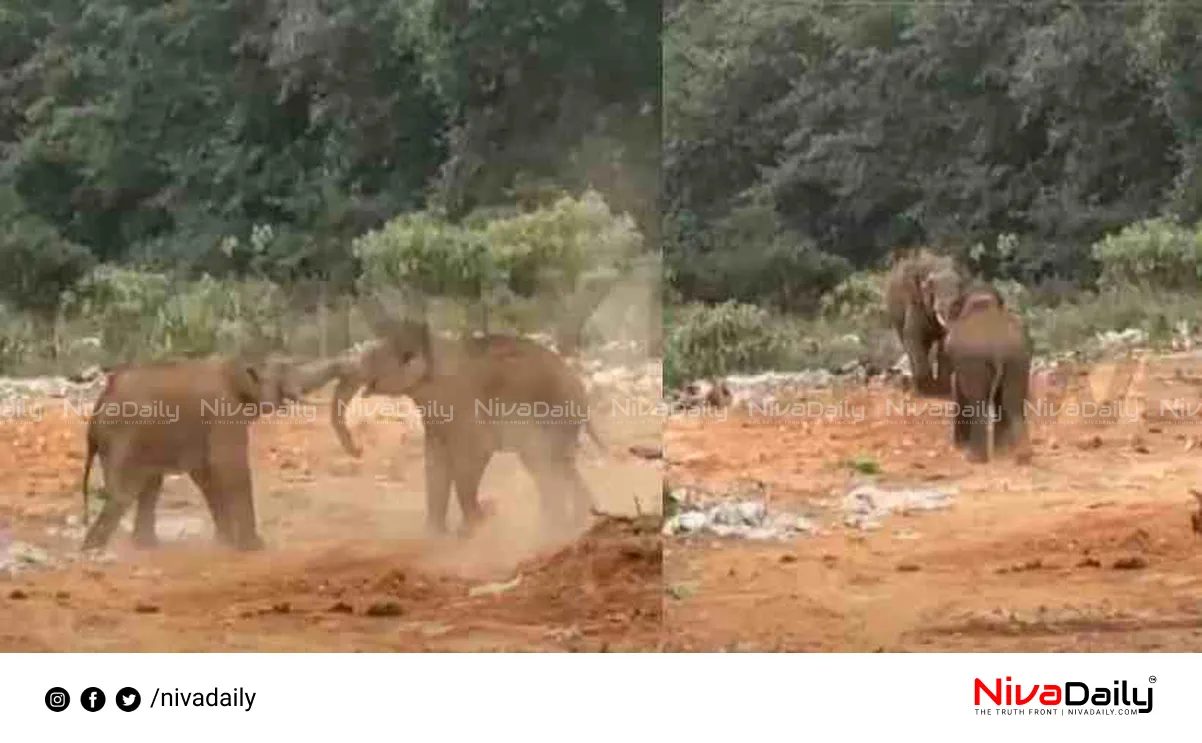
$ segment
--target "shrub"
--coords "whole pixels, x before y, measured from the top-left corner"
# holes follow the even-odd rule
[[[0,299],[14,309],[33,311],[44,317],[53,316],[59,305],[62,293],[78,281],[93,265],[92,255],[86,249],[63,238],[49,222],[25,211],[19,198],[11,189],[0,189],[0,220],[5,226],[0,232],[0,262],[5,268],[0,274]]]
[[[769,313],[759,307],[730,301],[717,305],[691,305],[674,309],[668,318],[667,339],[664,367],[665,387],[674,387],[698,378],[733,373],[762,371],[780,363],[787,354],[788,343]]]
[[[1092,246],[1093,256],[1101,263],[1102,269],[1098,284],[1103,288],[1119,288],[1131,286],[1153,289],[1194,291],[1202,281],[1202,226],[1186,227],[1172,219],[1156,218],[1130,225],[1115,234],[1108,235]]]
[[[585,273],[599,267],[625,266],[642,248],[642,238],[629,217],[613,215],[601,197],[591,190],[578,199],[565,197],[548,206],[523,214],[499,216],[484,212],[468,216],[461,224],[449,224],[436,215],[423,212],[403,215],[356,240],[351,249],[363,268],[360,286],[367,290],[402,286],[429,295],[490,302],[507,294],[527,298],[548,289],[571,290]]]
[[[822,316],[829,319],[844,319],[878,326],[888,324],[884,303],[884,290],[888,275],[884,272],[859,272],[849,276],[820,298],[820,307]]]
[[[154,359],[232,351],[246,345],[277,347],[286,339],[286,329],[283,324],[286,308],[282,291],[275,284],[260,280],[220,280],[207,276],[195,281],[177,282],[164,274],[101,265],[80,283],[65,308],[67,314],[82,321],[94,329],[108,358],[117,360]]]

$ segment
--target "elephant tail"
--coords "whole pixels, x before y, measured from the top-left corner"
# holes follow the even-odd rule
[[[86,431],[86,444],[85,459],[82,480],[82,525],[86,528],[88,524],[89,504],[89,495],[88,488],[91,471],[92,463],[99,450],[99,443],[95,430],[97,414],[112,392],[118,376],[124,368],[124,365],[108,369],[104,387],[94,403],[90,419]]]
[[[352,456],[357,458],[361,456],[362,451],[355,443],[345,421],[346,407],[359,391],[363,385],[362,376],[353,371],[339,378],[331,403],[330,418],[331,424],[344,450]]]
[[[82,518],[82,524],[86,528],[88,524],[89,504],[89,498],[88,487],[93,459],[96,455],[98,450],[98,443],[89,426],[89,430],[86,437],[86,445],[85,460],[82,478],[82,505],[83,509]]]
[[[595,427],[591,418],[585,418],[584,425],[585,430],[591,439],[604,455],[608,455],[609,453],[608,447],[600,437]]]
[[[1005,372],[1005,363],[1001,361],[994,364],[993,377],[990,386],[989,398],[990,414],[991,419],[990,424],[986,430],[993,431],[992,419],[1001,412],[1001,404],[998,399],[998,395]],[[992,440],[992,434],[990,434],[990,440]]]

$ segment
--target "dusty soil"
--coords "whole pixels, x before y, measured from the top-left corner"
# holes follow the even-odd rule
[[[420,423],[383,417],[352,419],[352,430],[366,451],[360,461],[343,454],[329,425],[324,405],[311,416],[263,420],[251,430],[258,515],[267,550],[241,555],[216,546],[200,492],[185,478],[168,479],[159,508],[161,548],[139,551],[129,542],[128,527],[114,542],[115,561],[107,564],[70,563],[0,579],[0,652],[395,651],[654,651],[661,627],[662,555],[657,531],[642,532],[621,521],[599,519],[586,534],[540,536],[533,485],[513,455],[498,456],[485,474],[481,495],[493,504],[494,517],[474,539],[437,542],[423,538],[424,505]],[[78,548],[78,535],[59,535],[68,515],[79,515],[84,421],[57,400],[42,400],[43,417],[29,416],[0,426],[0,535],[38,545],[58,560]],[[661,473],[656,464],[627,454],[629,445],[660,445],[661,418],[603,418],[597,422],[611,455],[605,459],[586,438],[581,466],[602,511],[629,515],[659,508]],[[512,584],[516,574],[521,580],[501,592],[472,596],[470,590],[485,584]]]
[[[672,538],[665,546],[665,651],[739,650],[837,652],[1189,652],[1202,650],[1202,537],[1192,531],[1190,515],[1197,508],[1189,488],[1202,486],[1202,420],[1165,420],[1159,413],[1161,400],[1183,400],[1197,412],[1202,365],[1197,359],[1161,358],[1138,370],[1126,396],[1146,411],[1127,421],[1086,421],[1076,414],[1042,417],[1033,424],[1034,458],[1024,466],[1010,458],[973,466],[950,447],[950,425],[936,414],[886,415],[885,400],[901,403],[904,393],[894,388],[848,390],[825,399],[863,405],[864,420],[787,421],[748,416],[673,418],[664,434],[670,482],[717,491],[737,489],[750,479],[766,486],[770,506],[812,514],[823,525],[819,535],[769,543],[698,537]],[[892,516],[875,532],[846,527],[831,501],[866,479],[884,488],[955,487],[959,492],[951,510]],[[874,458],[881,471],[869,477],[847,465],[848,459]],[[1103,380],[1115,367],[1095,368],[1086,380],[1097,389],[1117,389]],[[1087,392],[1060,391],[1069,403]]]

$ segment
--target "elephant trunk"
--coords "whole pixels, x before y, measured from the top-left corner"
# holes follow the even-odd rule
[[[330,422],[344,450],[352,456],[358,458],[362,453],[361,448],[356,445],[346,424],[345,418],[347,406],[363,386],[365,379],[361,354],[348,357],[343,357],[332,362],[322,371],[325,375],[322,384],[331,379],[335,378],[339,381],[335,388],[330,408]]]

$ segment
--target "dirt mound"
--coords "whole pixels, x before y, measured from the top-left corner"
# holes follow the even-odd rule
[[[553,552],[527,560],[516,571],[521,580],[501,601],[496,598],[480,598],[508,619],[536,616],[542,623],[566,625],[578,631],[571,634],[596,641],[568,648],[592,651],[620,648],[604,638],[623,628],[621,650],[652,650],[657,642],[662,614],[661,602],[663,557],[658,518],[603,517],[576,541]]]

